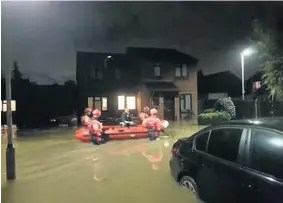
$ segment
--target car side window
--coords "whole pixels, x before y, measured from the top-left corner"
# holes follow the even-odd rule
[[[197,136],[195,140],[195,145],[196,149],[204,152],[206,151],[206,147],[210,132],[209,130],[208,132],[206,132],[202,134]]]
[[[222,128],[224,129],[220,129],[212,130],[210,136],[208,146],[207,153],[223,159],[228,161],[237,162],[239,147],[243,129],[239,128]]]
[[[281,134],[274,132],[264,130],[260,130],[256,129],[252,131],[251,153],[250,158],[250,167],[261,172],[272,175],[280,179],[283,179],[283,134]]]

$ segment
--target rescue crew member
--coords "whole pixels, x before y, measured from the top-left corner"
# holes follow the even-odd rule
[[[150,110],[148,106],[145,106],[142,111],[143,112],[139,113],[139,117],[141,121],[142,121],[149,117],[149,110]]]
[[[121,116],[121,120],[120,124],[123,126],[128,126],[133,125],[133,121],[128,108],[125,108],[124,111]]]
[[[88,108],[87,107],[84,111],[84,114],[81,119],[81,123],[83,127],[88,127],[89,124],[91,119],[90,118],[90,114],[91,116],[92,109]]]
[[[147,106],[146,105],[143,109],[143,111],[146,115],[147,117],[145,118],[149,117],[150,113],[150,108]]]
[[[154,108],[153,107],[150,111],[150,116],[143,121],[142,125],[148,129],[148,136],[150,140],[155,140],[157,137],[162,128],[161,122],[159,118],[158,118],[156,114],[157,114],[157,110]]]
[[[92,118],[89,125],[90,129],[91,140],[93,144],[97,144],[97,145],[101,144],[103,140],[102,139],[102,125],[97,119],[100,117],[101,113],[99,109],[96,109],[92,111]]]

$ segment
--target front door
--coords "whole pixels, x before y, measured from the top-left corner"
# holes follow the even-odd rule
[[[175,107],[174,102],[174,97],[168,96],[166,97],[164,97],[164,119],[167,120],[171,120],[169,121],[175,120],[174,111]]]

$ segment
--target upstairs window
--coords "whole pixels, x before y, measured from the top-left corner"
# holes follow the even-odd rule
[[[175,77],[188,77],[188,68],[186,64],[181,65],[183,66],[179,66],[175,67]]]
[[[161,76],[161,73],[159,63],[158,65],[157,63],[154,67],[154,76],[158,76],[156,77]]]
[[[186,64],[185,64],[183,65],[182,66],[182,77],[187,77],[188,75],[188,68]]]
[[[102,80],[103,78],[103,70],[98,68],[94,68],[90,70],[90,75],[92,79],[98,80]]]
[[[175,70],[175,76],[177,77],[181,77],[181,67],[176,67]]]

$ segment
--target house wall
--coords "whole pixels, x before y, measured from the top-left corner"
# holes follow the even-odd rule
[[[148,81],[152,80],[157,81],[171,81],[181,90],[180,94],[191,94],[192,116],[193,123],[197,123],[198,117],[198,106],[197,75],[198,71],[196,67],[192,67],[188,66],[188,70],[189,72],[188,77],[184,78],[175,78],[175,64],[158,63],[161,69],[161,77],[154,77],[154,69],[155,63],[141,60],[137,58],[132,59],[137,63],[137,68],[141,70],[141,81]],[[151,102],[149,90],[143,85],[140,89],[142,99],[141,106],[150,106]],[[182,120],[186,118],[188,114],[181,114],[180,109],[180,98],[175,96],[175,116],[176,120]],[[159,116],[163,119],[164,108],[163,103],[163,99],[164,98],[160,97]]]
[[[136,96],[136,110],[132,112],[135,113],[140,112],[144,106],[151,106],[151,93],[142,82],[149,80],[166,81],[171,81],[182,91],[179,93],[186,93],[191,94],[192,102],[193,120],[197,121],[197,110],[198,106],[197,93],[197,70],[193,67],[189,67],[189,76],[181,79],[175,77],[175,64],[161,63],[159,65],[161,69],[161,77],[154,77],[154,67],[155,63],[142,60],[136,57],[129,58],[128,68],[115,66],[115,68],[119,69],[121,73],[121,78],[116,80],[114,66],[109,66],[107,70],[105,70],[104,77],[107,73],[107,77],[100,81],[96,81],[91,78],[89,73],[92,68],[99,67],[103,67],[103,61],[106,55],[101,56],[91,53],[79,53],[77,56],[77,81],[80,92],[79,96],[80,98],[80,106],[79,111],[83,111],[84,108],[88,106],[88,97],[107,97],[108,103],[108,110],[102,113],[106,116],[118,116],[122,113],[118,109],[118,95],[132,96]],[[174,99],[175,103],[175,117],[177,120],[186,118],[180,112],[180,99],[177,95]],[[160,118],[164,118],[164,107],[162,95],[159,95],[159,114]],[[129,87],[133,87],[130,90]]]

